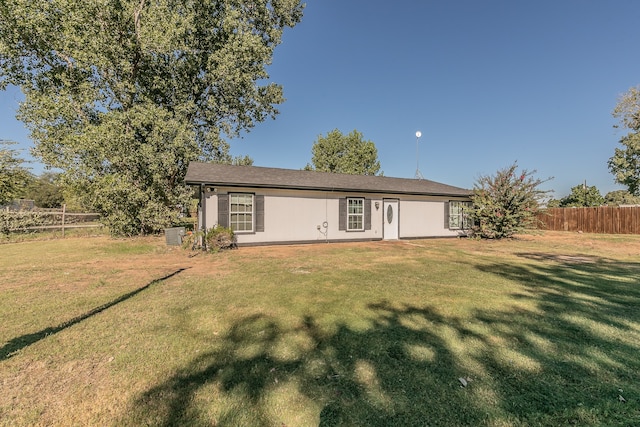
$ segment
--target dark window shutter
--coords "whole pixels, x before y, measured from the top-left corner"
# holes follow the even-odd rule
[[[369,199],[365,199],[364,204],[364,226],[365,230],[371,230],[371,200]]]
[[[450,217],[449,219],[450,210],[449,212],[450,207],[449,205],[449,201],[445,201],[447,202],[444,202],[444,227],[445,229],[449,229],[450,226],[449,221]]]
[[[339,230],[346,230],[347,214],[347,200],[346,198],[343,198],[339,199],[339,219],[338,223],[339,225]]]
[[[218,225],[225,227],[229,227],[229,196],[226,194],[220,194],[216,197],[218,197]]]
[[[254,195],[256,209],[255,232],[264,232],[264,195]]]

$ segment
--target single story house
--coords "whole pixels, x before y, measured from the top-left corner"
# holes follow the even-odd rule
[[[464,235],[468,227],[465,212],[469,205],[472,191],[428,180],[339,174],[312,171],[190,162],[185,179],[186,185],[197,186],[200,196],[198,219],[198,229],[208,229],[217,224],[231,228],[235,231],[238,245],[327,242],[367,240],[390,240]]]

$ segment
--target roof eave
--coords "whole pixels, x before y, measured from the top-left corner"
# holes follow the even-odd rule
[[[302,186],[298,186],[278,184],[250,183],[238,183],[218,182],[198,180],[185,181],[186,185],[197,185],[220,186],[238,188],[248,187],[253,188],[278,189],[285,190],[300,190],[315,191],[338,192],[363,193],[384,194],[392,194],[415,195],[425,196],[448,197],[470,197],[473,193],[464,194],[440,192],[399,191],[395,190],[371,189],[340,187]]]

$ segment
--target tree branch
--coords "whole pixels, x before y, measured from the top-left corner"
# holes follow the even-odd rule
[[[139,5],[137,9],[135,10],[134,11],[134,23],[137,41],[140,42],[140,16],[145,5],[145,0],[141,0]]]

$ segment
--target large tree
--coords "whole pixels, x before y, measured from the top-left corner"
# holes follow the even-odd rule
[[[604,204],[605,200],[596,186],[588,186],[584,183],[571,188],[571,193],[567,196],[561,199],[558,205],[560,207],[596,207]]]
[[[25,198],[34,200],[36,206],[42,208],[56,208],[61,207],[64,202],[64,195],[63,188],[57,183],[58,173],[47,171],[38,176],[33,178],[25,190]]]
[[[544,180],[535,177],[535,171],[522,170],[518,173],[518,166],[515,162],[509,167],[499,170],[494,176],[482,176],[475,182],[472,198],[473,203],[472,214],[474,221],[474,234],[480,237],[495,239],[508,238],[532,228],[536,226],[537,216],[543,200],[550,191],[540,189],[540,185],[552,178]]]
[[[613,112],[613,116],[620,120],[620,125],[616,126],[625,128],[629,130],[627,134],[621,138],[619,142],[624,148],[615,148],[614,156],[609,159],[608,164],[610,171],[614,174],[616,182],[621,184],[627,186],[629,193],[640,197],[640,87],[634,87],[622,96],[619,101]]]
[[[327,172],[360,175],[376,175],[381,174],[376,145],[371,141],[364,140],[362,134],[355,129],[347,135],[342,134],[341,130],[335,129],[327,133],[327,137],[319,135],[312,147],[312,164],[307,164],[305,169]]]
[[[15,142],[4,140],[0,140],[0,206],[22,196],[24,191],[31,179],[31,175],[28,170],[24,165],[24,160],[20,158],[17,150],[10,148]]]
[[[605,202],[609,206],[632,205],[640,205],[640,196],[634,196],[625,190],[615,190],[608,193],[604,196]]]
[[[20,86],[26,98],[19,109],[19,118],[26,123],[35,144],[34,152],[45,164],[63,170],[62,181],[75,187],[88,205],[104,214],[113,233],[129,235],[152,232],[170,224],[176,213],[175,207],[184,203],[189,194],[182,182],[189,160],[233,162],[225,140],[253,127],[255,123],[278,114],[275,106],[283,102],[282,87],[269,81],[266,69],[286,27],[292,27],[301,20],[303,6],[296,0],[203,0],[197,1],[149,0],[0,0],[0,90],[8,84]]]

